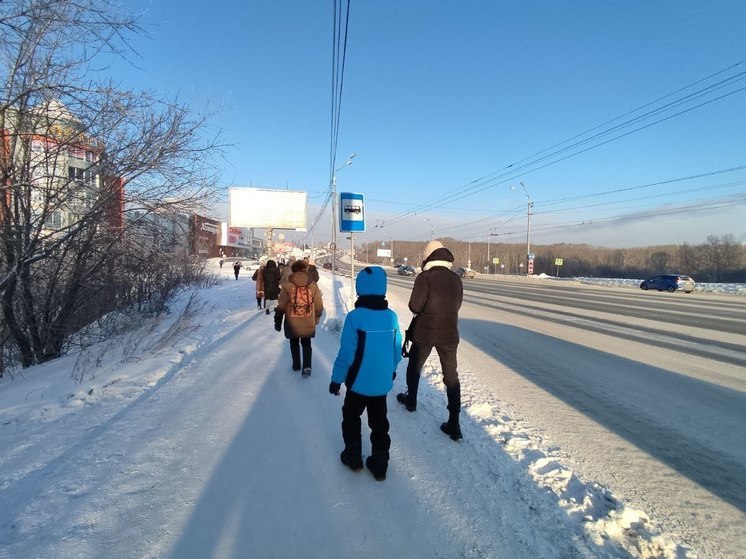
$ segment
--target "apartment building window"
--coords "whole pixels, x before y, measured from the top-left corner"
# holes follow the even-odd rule
[[[68,169],[68,177],[71,181],[68,185],[68,200],[72,201],[76,199],[81,204],[88,208],[92,206],[95,198],[96,190],[96,173],[92,170],[69,166]]]
[[[62,213],[59,211],[54,211],[47,219],[45,222],[45,227],[52,229],[62,229]]]

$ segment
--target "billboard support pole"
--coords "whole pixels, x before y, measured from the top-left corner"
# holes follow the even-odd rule
[[[274,254],[273,245],[273,229],[267,229],[265,233],[266,237],[267,255],[269,259],[273,258]]]

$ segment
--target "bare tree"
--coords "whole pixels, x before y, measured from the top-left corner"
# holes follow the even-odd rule
[[[738,264],[740,248],[732,234],[720,236],[713,235],[707,236],[707,243],[702,246],[703,254],[705,262],[711,273],[715,282],[719,282],[723,281],[723,273],[727,270],[733,268]]]
[[[670,265],[671,257],[669,253],[665,251],[656,251],[651,254],[650,261],[651,265],[653,269],[656,273],[663,273],[667,271]]]
[[[164,285],[173,291],[188,255],[155,241],[166,235],[165,224],[183,221],[210,200],[216,182],[215,157],[221,155],[216,137],[207,134],[208,115],[196,115],[177,102],[146,92],[122,91],[110,83],[98,83],[93,79],[92,64],[112,55],[128,55],[126,37],[139,31],[136,17],[122,13],[109,0],[6,0],[0,3],[0,148],[0,314],[2,330],[17,349],[23,367],[60,356],[74,332],[109,311],[149,301],[162,309]]]

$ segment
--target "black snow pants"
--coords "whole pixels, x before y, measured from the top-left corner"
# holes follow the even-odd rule
[[[389,423],[387,417],[387,406],[386,395],[380,396],[366,396],[347,390],[342,410],[342,431],[345,448],[354,452],[361,448],[362,437],[361,428],[361,418],[363,411],[367,409],[368,425],[371,431],[370,438],[372,450],[371,455],[372,468],[377,472],[385,473],[387,469],[391,442],[389,434]]]

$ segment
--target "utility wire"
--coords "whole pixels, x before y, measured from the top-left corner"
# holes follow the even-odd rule
[[[344,73],[347,48],[350,8],[350,0],[346,0],[346,10],[343,6],[344,2],[333,1],[333,25],[331,83],[330,134],[329,168],[328,185],[320,210],[314,218],[306,233],[306,239],[311,234],[321,219],[329,204],[333,195],[332,188],[333,175],[336,166],[337,150],[341,112],[341,104],[344,81]]]
[[[435,208],[443,204],[464,198],[514,179],[519,175],[529,173],[557,163],[654,125],[691,111],[739,92],[743,91],[746,87],[737,89],[666,117],[582,149],[560,158],[556,158],[562,154],[651,118],[723,88],[730,86],[746,77],[746,72],[741,72],[723,79],[716,83],[679,98],[658,108],[614,126],[561,149],[554,149],[627,116],[636,113],[661,101],[744,64],[746,59],[737,63],[635,109],[553,146],[473,181],[427,204],[416,206],[391,218],[385,225],[391,225],[427,209]],[[538,163],[550,161],[537,167]],[[547,152],[551,152],[541,157],[537,157]]]

